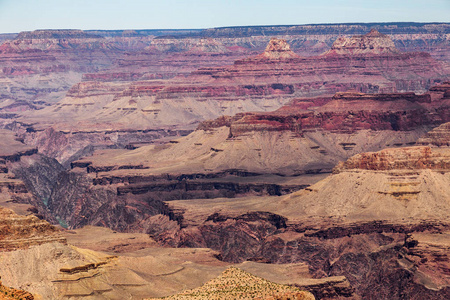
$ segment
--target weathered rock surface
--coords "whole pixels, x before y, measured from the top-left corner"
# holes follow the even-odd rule
[[[76,247],[91,250],[118,254],[121,253],[129,253],[148,248],[156,248],[158,245],[155,240],[151,238],[148,234],[140,233],[126,233],[114,231],[106,227],[88,226],[81,227],[83,228],[72,230],[66,230],[62,231],[62,235],[67,239],[67,243]]]
[[[299,56],[292,51],[289,44],[285,41],[286,40],[280,39],[272,38],[267,46],[265,50],[260,56],[261,58],[272,59],[281,59],[298,58]]]
[[[134,150],[111,150],[97,151],[94,156],[81,159],[72,163],[74,170],[83,169],[86,175],[91,178],[92,184],[115,189],[118,195],[148,193],[161,200],[225,197],[251,193],[278,195],[293,191],[293,187],[302,188],[315,182],[314,178],[305,182],[300,175],[330,172],[337,163],[363,151],[375,151],[391,146],[410,146],[431,127],[445,120],[448,100],[441,92],[431,92],[423,95],[407,94],[381,94],[339,93],[330,99],[323,98],[298,100],[272,113],[247,113],[206,122],[200,125],[198,130],[186,137],[161,145],[144,146]],[[283,180],[273,174],[292,176]],[[307,106],[314,102],[319,107]]]
[[[56,228],[44,220],[41,220],[34,216],[20,216],[8,209],[0,207],[0,251],[10,251],[29,248],[30,246],[43,244],[57,241],[65,244],[65,240]]]
[[[34,194],[35,190],[27,188],[27,181],[20,178],[19,172],[14,172],[16,166],[26,164],[38,157],[36,148],[24,144],[12,131],[6,130],[0,130],[0,137],[3,142],[0,146],[0,206],[11,209],[15,212],[21,215],[27,215],[33,212],[41,218],[45,218],[52,222],[54,219],[48,214],[44,203]],[[50,172],[55,171],[52,167]]]
[[[350,89],[355,89],[361,92],[378,92],[424,91],[434,84],[446,79],[450,74],[446,65],[433,59],[426,53],[375,52],[359,54],[358,59],[354,59],[352,54],[326,55],[304,58],[295,54],[284,40],[272,39],[263,54],[235,61],[233,66],[201,68],[185,77],[178,77],[168,80],[145,80],[131,81],[125,76],[122,82],[120,72],[111,77],[112,82],[101,76],[97,80],[81,82],[70,89],[65,98],[54,105],[32,113],[24,113],[23,122],[37,122],[43,124],[67,124],[67,119],[73,120],[70,124],[85,124],[93,128],[103,128],[106,123],[114,130],[167,128],[175,126],[187,128],[202,120],[249,111],[272,111],[296,97],[329,94]],[[363,39],[390,39],[387,37],[378,37],[372,32]],[[356,46],[362,48],[369,47],[363,43]]]
[[[33,295],[28,292],[22,290],[18,290],[13,288],[2,285],[1,280],[0,282],[0,299],[3,300],[33,300],[35,299]]]
[[[374,94],[368,94],[352,92],[340,92],[331,97],[297,99],[273,112],[265,113],[248,113],[236,115],[223,124],[230,127],[230,135],[235,137],[253,131],[289,131],[301,134],[312,129],[321,129],[334,132],[352,133],[363,129],[378,130],[410,131],[423,126],[436,126],[448,121],[449,112],[449,97],[442,90],[448,91],[448,84],[444,83],[424,94],[404,93]],[[222,123],[205,122],[198,127],[203,129],[212,128]]]
[[[343,55],[341,54],[349,55],[374,54],[399,53],[399,50],[397,50],[393,41],[386,35],[382,34],[375,29],[373,29],[365,35],[350,37],[352,38],[344,37],[339,37],[333,44],[330,50],[324,54],[330,55],[334,54]]]
[[[229,52],[238,50],[243,57],[249,53],[221,41],[203,39],[173,43],[171,50],[184,43],[188,51],[165,70],[163,61],[148,62],[158,56],[141,53],[132,58],[120,58],[112,72],[95,72],[112,64],[111,58],[99,53],[108,49],[118,54],[117,42],[76,31],[68,45],[62,45],[58,31],[22,36],[15,48],[3,48],[3,62],[14,64],[3,68],[6,91],[23,79],[34,80],[38,87],[47,79],[50,86],[42,90],[32,88],[28,94],[22,89],[2,106],[7,118],[16,118],[18,110],[41,108],[41,99],[55,101],[74,82],[79,82],[81,72],[91,72],[57,104],[32,114],[22,114],[22,124],[12,123],[7,119],[1,123],[28,129],[22,137],[68,165],[73,160],[100,147],[118,147],[120,133],[124,131],[124,144],[148,141],[154,138],[141,135],[136,129],[164,125],[167,131],[174,125],[192,126],[201,119],[250,110],[272,110],[289,100],[296,99],[293,103],[272,114],[244,114],[211,122],[189,137],[162,145],[138,148],[133,151],[118,150],[97,152],[96,156],[74,162],[74,171],[48,175],[55,162],[29,153],[5,159],[5,172],[16,171],[14,181],[25,181],[25,173],[42,174],[22,184],[24,194],[32,191],[41,202],[35,209],[45,217],[57,216],[61,224],[74,228],[89,224],[101,225],[123,231],[148,232],[165,245],[215,248],[224,260],[237,262],[248,260],[282,263],[306,262],[315,277],[345,276],[319,284],[313,294],[322,297],[353,297],[355,292],[363,298],[448,298],[448,265],[446,261],[448,226],[447,155],[444,126],[431,139],[442,148],[425,147],[389,150],[354,157],[335,170],[339,173],[289,196],[242,199],[191,200],[167,206],[160,200],[257,194],[283,195],[302,185],[301,177],[283,178],[272,174],[293,175],[330,171],[336,162],[362,151],[376,151],[387,146],[411,145],[427,129],[448,121],[448,84],[441,84],[422,96],[405,93],[370,95],[355,92],[337,94],[333,99],[319,98],[298,100],[298,96],[356,89],[364,92],[421,90],[446,78],[446,66],[421,53],[399,53],[387,38],[375,32],[355,39],[342,39],[333,46],[334,53],[316,57],[299,57],[282,41],[274,39],[262,55],[239,60],[231,67],[212,67],[213,60],[186,78],[163,79],[182,73],[186,74],[205,52],[226,64],[235,59]],[[51,288],[34,285],[34,290],[46,297],[113,297],[119,293],[132,297],[149,297],[147,275],[142,275],[145,268],[154,269],[142,260],[124,260],[128,270],[112,271],[116,258],[73,249],[52,250],[41,244],[42,250],[20,250],[0,261],[11,285],[28,290],[27,283],[40,281],[50,275],[15,269],[14,261],[36,260],[45,257],[48,274],[58,274]],[[126,246],[126,239],[106,250],[117,252],[149,245],[145,242]],[[181,291],[179,283],[151,296],[161,296]],[[86,59],[78,68],[70,56],[81,51]],[[170,41],[161,39],[151,52],[167,46]],[[60,255],[68,266],[54,267]],[[30,99],[30,95],[37,103],[18,102],[19,98]],[[180,276],[192,280],[197,270]],[[177,268],[172,282],[181,282]],[[143,61],[155,68],[146,73]],[[143,38],[135,48],[147,47]],[[35,69],[26,66],[30,61],[43,62],[34,64]],[[61,74],[61,82],[54,81],[54,74]],[[138,63],[143,69],[129,72]],[[61,119],[75,120],[61,126]],[[100,57],[101,66],[90,63]],[[54,90],[64,80],[64,89]],[[69,61],[60,58],[70,52]],[[56,130],[44,130],[51,123]],[[315,51],[327,49],[322,43]],[[26,47],[25,37],[33,42]],[[195,281],[197,286],[207,281]],[[124,45],[132,40],[122,39]],[[20,59],[28,61],[21,66]],[[133,281],[140,286],[131,287]]]
[[[352,157],[346,161],[338,164],[334,170],[337,173],[347,170],[358,169],[364,170],[379,171],[404,170],[417,170],[430,169],[430,170],[447,172],[450,168],[450,154],[448,149],[438,149],[427,147],[410,147],[412,148],[388,149],[373,153],[363,153]]]
[[[450,146],[450,123],[445,123],[435,128],[429,132],[423,138],[419,139],[417,143],[420,144],[424,145],[445,146]]]
[[[284,195],[307,187],[324,178],[338,162],[365,151],[375,151],[391,146],[411,146],[430,127],[444,120],[447,100],[442,92],[435,91],[422,95],[408,94],[382,94],[338,93],[328,101],[324,98],[298,100],[273,113],[248,113],[204,123],[193,134],[162,145],[143,146],[133,150],[120,149],[95,151],[95,155],[72,162],[72,170],[50,180],[52,193],[39,194],[40,199],[47,198],[50,215],[58,216],[69,228],[78,228],[85,225],[100,225],[123,231],[151,232],[159,221],[151,216],[163,214],[174,220],[179,220],[161,201],[169,200],[228,197],[255,195]],[[410,169],[443,170],[447,168],[445,151],[427,148],[406,148],[395,150],[388,150],[373,154],[361,154],[365,159],[351,158],[344,164],[349,165],[365,164],[376,169],[396,169],[403,166]],[[419,202],[429,194],[417,194],[408,180],[394,188],[384,179],[379,179],[380,188],[372,196],[376,198],[381,197],[387,204],[392,194],[399,198],[414,194],[419,195]],[[341,205],[342,214],[347,214],[345,207],[361,207],[369,204],[348,202]],[[438,174],[432,173],[428,175],[424,173],[423,180],[447,180]],[[345,191],[353,182],[340,186],[343,202]],[[310,201],[320,201],[328,197],[321,194]],[[334,209],[324,203],[319,209]],[[368,193],[361,198],[372,201]],[[404,211],[403,216],[408,216],[413,211]],[[28,190],[35,191],[36,182]],[[105,207],[115,207],[112,211],[105,210]],[[315,102],[318,107],[308,105]],[[445,84],[436,89],[444,89]],[[369,183],[369,173],[365,177]]]

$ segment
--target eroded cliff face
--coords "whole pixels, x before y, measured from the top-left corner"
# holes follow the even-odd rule
[[[19,249],[25,249],[35,245],[39,245],[52,242],[57,242],[66,243],[65,239],[53,225],[32,215],[28,216],[19,216],[9,209],[3,208],[0,207],[0,251],[11,251]]]
[[[179,77],[169,80],[144,80],[129,73],[117,71],[105,76],[85,75],[86,81],[73,86],[62,101],[38,112],[24,114],[28,123],[32,120],[43,123],[67,123],[60,116],[69,116],[77,122],[89,123],[94,128],[100,124],[110,124],[114,129],[123,128],[161,128],[165,126],[188,126],[199,121],[217,117],[221,115],[250,111],[268,111],[277,109],[291,99],[301,96],[311,96],[355,89],[361,92],[423,91],[448,77],[448,69],[446,65],[435,60],[425,53],[401,53],[396,50],[387,36],[380,37],[372,32],[358,39],[368,40],[367,44],[360,42],[354,47],[369,50],[358,54],[340,53],[336,55],[326,55],[304,58],[295,54],[284,40],[272,39],[262,54],[244,59],[236,60],[233,66],[201,68],[185,77]],[[393,50],[388,52],[376,50],[380,48]],[[42,120],[44,115],[51,119]],[[389,44],[385,46],[379,39]]]
[[[196,131],[186,137],[172,140],[166,144],[143,146],[136,149],[108,149],[95,151],[93,156],[80,159],[71,164],[72,170],[64,172],[53,180],[52,193],[48,198],[49,208],[53,214],[66,221],[69,228],[76,228],[86,225],[103,225],[119,230],[148,230],[156,224],[152,221],[145,221],[138,211],[148,217],[162,213],[172,220],[178,219],[161,201],[204,198],[237,197],[252,195],[284,195],[306,188],[322,179],[331,172],[337,163],[363,151],[374,151],[393,146],[414,146],[418,138],[424,135],[427,129],[446,119],[446,83],[426,94],[418,95],[411,93],[380,94],[340,93],[328,98],[299,99],[273,113],[247,113],[203,123]],[[446,169],[446,152],[423,147],[399,149],[396,153],[389,151],[372,154],[360,154],[368,159],[351,158],[344,163],[351,166],[354,160],[380,170],[386,165],[392,170],[405,165],[415,169]],[[398,191],[380,187],[378,192],[401,197],[416,193],[414,188],[409,192],[401,193],[400,182]],[[105,207],[115,207],[114,212],[106,212]],[[389,185],[384,178],[378,182]],[[429,178],[425,173],[421,178]]]

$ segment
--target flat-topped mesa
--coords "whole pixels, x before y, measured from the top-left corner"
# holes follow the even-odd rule
[[[269,42],[265,50],[262,54],[258,55],[257,58],[272,59],[284,59],[299,58],[299,56],[293,52],[290,48],[290,45],[284,39],[272,38]]]
[[[450,151],[447,149],[434,148],[423,146],[418,147],[396,148],[385,149],[377,152],[370,152],[358,154],[348,159],[347,161],[339,163],[335,168],[333,172],[336,173],[340,173],[346,170],[352,170],[357,169],[375,171],[404,170],[421,170],[425,169],[436,170],[443,172],[447,172],[450,171]]]
[[[401,52],[396,48],[394,43],[389,36],[382,34],[375,29],[372,29],[368,34],[350,37],[339,37],[333,44],[330,50],[324,53],[324,55],[338,54],[339,55],[356,55],[379,54],[397,54]]]
[[[37,39],[83,39],[88,38],[103,39],[103,37],[99,35],[90,34],[81,30],[70,29],[66,30],[40,30],[28,31],[20,32],[14,40]]]

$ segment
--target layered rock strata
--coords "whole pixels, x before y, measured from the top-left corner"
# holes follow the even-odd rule
[[[24,249],[34,245],[39,245],[55,241],[65,243],[65,239],[61,235],[57,229],[46,221],[45,220],[41,220],[34,216],[20,216],[8,209],[0,207],[0,251],[10,251],[18,249]]]
[[[338,162],[363,151],[374,151],[391,146],[412,146],[420,136],[424,135],[427,129],[445,120],[448,100],[443,92],[431,92],[422,95],[406,94],[383,94],[339,93],[331,98],[319,98],[298,100],[273,113],[247,113],[203,123],[197,131],[185,137],[160,145],[143,146],[133,150],[122,149],[97,151],[93,156],[84,158],[72,163],[73,170],[64,173],[52,182],[58,182],[48,202],[50,211],[65,221],[71,229],[86,225],[101,225],[120,230],[148,230],[155,224],[129,209],[135,206],[143,215],[150,216],[162,213],[173,220],[177,218],[159,201],[184,199],[277,195],[283,195],[306,188],[324,178]],[[434,164],[446,168],[441,156],[437,154],[428,161],[417,160],[425,169]],[[114,219],[112,214],[100,209],[105,206],[120,207],[119,221]],[[426,148],[417,151],[417,156],[423,157],[426,151],[437,152]],[[74,191],[77,199],[67,196],[66,190]],[[386,157],[394,163],[403,164],[398,158]],[[406,157],[413,155],[413,150],[408,151]],[[444,85],[437,89],[444,89]]]
[[[333,44],[330,50],[325,53],[328,54],[335,54],[340,55],[345,54],[350,55],[373,54],[396,54],[400,52],[400,51],[396,49],[394,42],[386,35],[382,34],[375,29],[373,29],[365,35],[357,36],[351,38],[345,37],[339,37]]]
[[[391,43],[385,42],[390,39],[375,32],[371,32],[363,37],[355,37],[350,41],[362,39],[367,42],[355,42],[355,46],[365,50],[361,52],[336,54],[326,53],[320,56],[306,58],[300,57],[290,50],[289,46],[283,39],[272,39],[263,53],[254,57],[238,60],[231,66],[202,68],[185,77],[179,77],[169,80],[162,80],[116,81],[113,77],[110,82],[101,80],[86,81],[73,86],[64,99],[52,106],[35,113],[25,114],[28,121],[33,120],[37,121],[45,115],[50,123],[60,123],[69,116],[77,122],[83,122],[95,128],[96,123],[108,123],[115,129],[123,128],[144,129],[178,126],[188,127],[199,121],[217,117],[221,115],[250,111],[270,111],[278,108],[295,97],[334,93],[351,89],[370,93],[412,91],[423,91],[448,77],[448,69],[444,64],[433,59],[427,53],[399,53]],[[376,49],[390,49],[387,53]],[[336,44],[336,48],[346,48]],[[94,114],[96,122],[91,119]]]

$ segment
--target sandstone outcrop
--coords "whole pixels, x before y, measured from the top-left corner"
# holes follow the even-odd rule
[[[365,35],[358,36],[354,36],[350,38],[346,37],[339,37],[333,44],[330,50],[324,53],[326,55],[330,55],[334,54],[343,55],[355,55],[378,54],[396,54],[400,52],[400,51],[396,49],[394,42],[386,35],[382,34],[375,29],[373,29]]]
[[[390,149],[383,150],[375,153],[363,153],[352,157],[346,161],[337,165],[335,169],[335,173],[344,172],[342,171],[356,169],[378,171],[403,170],[418,170],[427,169],[447,172],[450,168],[450,153],[445,149],[435,149],[428,147],[411,147],[413,148]]]
[[[1,280],[0,283],[0,299],[3,300],[33,300],[35,299],[33,295],[28,292],[22,290],[18,290],[13,288],[7,287],[2,285]]]
[[[58,242],[65,243],[65,240],[56,228],[44,220],[41,220],[34,216],[20,216],[8,209],[0,207],[0,251],[12,251],[18,249],[25,249],[31,246],[54,242]]]
[[[195,289],[214,279],[232,265],[220,261],[216,258],[217,252],[209,249],[180,249],[155,247],[129,252],[124,255],[110,255],[86,249],[54,243],[50,243],[22,250],[0,254],[0,272],[5,284],[17,286],[22,288],[26,286],[35,295],[47,299],[83,299],[87,297],[101,297],[109,299],[164,297],[182,292],[187,289]],[[347,290],[352,291],[344,277],[338,276],[314,280],[308,273],[308,267],[304,264],[298,263],[281,266],[250,262],[234,266],[263,278],[248,275],[234,279],[236,284],[243,286],[255,284],[263,288],[278,287],[282,290],[294,291],[311,297],[310,293],[298,291],[306,289],[317,295],[337,295],[333,291]],[[28,265],[39,264],[39,268],[22,268],[23,262]],[[262,279],[268,277],[272,282]],[[241,280],[255,278],[256,280]]]
[[[259,57],[267,59],[282,59],[299,58],[299,56],[292,51],[289,44],[284,40],[282,39],[272,38],[269,42],[265,50]]]
[[[445,123],[435,128],[429,132],[422,138],[418,139],[418,144],[424,145],[445,146],[450,146],[450,123]]]

